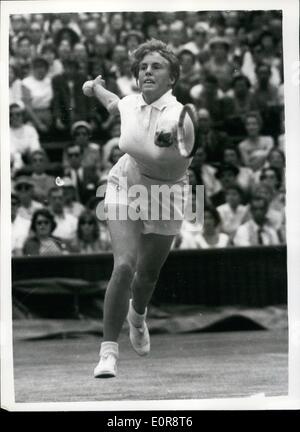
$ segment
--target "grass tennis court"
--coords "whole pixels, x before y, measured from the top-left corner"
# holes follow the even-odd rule
[[[267,396],[287,396],[288,386],[288,330],[277,329],[266,331],[244,331],[209,333],[165,334],[156,334],[151,336],[152,349],[150,355],[144,358],[139,357],[132,349],[125,330],[120,339],[120,356],[118,377],[111,379],[94,379],[93,370],[98,360],[100,338],[92,335],[81,335],[75,338],[39,340],[14,340],[14,369],[16,402],[73,402],[128,400],[198,399],[205,398],[246,397],[256,393],[263,393]]]

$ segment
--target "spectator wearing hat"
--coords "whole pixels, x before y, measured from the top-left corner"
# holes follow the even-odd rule
[[[76,198],[76,190],[74,185],[71,179],[65,176],[62,180],[62,184],[64,203],[64,208],[66,213],[72,215],[76,218],[78,218],[85,209],[85,208]]]
[[[31,222],[30,224],[30,220],[26,219],[20,215],[18,210],[20,205],[20,201],[18,195],[12,190],[11,197],[11,250],[12,256],[18,256],[22,255],[22,250],[26,239],[29,233]]]
[[[66,60],[64,63],[64,72],[61,74],[54,77],[52,83],[54,96],[53,101],[53,112],[55,124],[58,131],[65,131],[66,135],[68,136],[72,124],[77,121],[82,120],[88,120],[90,113],[91,105],[89,101],[90,99],[85,96],[82,91],[82,86],[86,79],[86,77],[78,72],[78,63],[74,60]]]
[[[277,245],[280,243],[278,235],[275,229],[269,225],[267,220],[268,204],[267,200],[260,196],[255,196],[251,199],[250,208],[250,219],[238,228],[234,237],[233,242],[235,246],[253,246],[264,245],[268,246],[273,245]]]
[[[48,74],[49,66],[47,61],[41,57],[36,57],[32,63],[32,73],[23,80],[23,84],[28,90],[30,94],[30,104],[35,117],[34,120],[36,126],[40,133],[48,133],[52,125],[52,114],[51,109],[52,107],[53,93],[50,76]]]
[[[227,38],[223,37],[215,37],[210,40],[209,45],[211,55],[209,60],[204,64],[204,69],[206,73],[214,75],[217,78],[219,87],[225,95],[231,87],[232,78],[234,70],[234,67],[228,56],[229,53],[230,43]]]
[[[63,188],[55,186],[49,190],[48,199],[49,206],[49,210],[53,215],[56,223],[56,227],[54,231],[53,230],[53,235],[62,239],[66,241],[70,241],[74,239],[76,231],[78,219],[74,216],[66,211],[64,204],[64,195]]]
[[[18,212],[20,216],[30,221],[31,221],[34,211],[43,207],[41,203],[33,199],[34,191],[34,183],[30,177],[22,175],[17,177],[14,183],[14,187],[17,194],[20,202],[20,206]]]
[[[39,136],[35,128],[30,124],[24,123],[25,109],[25,105],[21,102],[11,104],[9,109],[10,119],[10,135],[9,139],[11,162],[12,175],[14,175],[16,171],[24,166],[24,163],[29,162],[29,156],[31,152],[40,148]]]
[[[233,184],[228,186],[225,193],[225,203],[217,207],[221,220],[222,232],[228,234],[231,240],[233,238],[237,229],[245,220],[247,212],[247,206],[242,204],[243,200],[243,192],[238,184]]]
[[[95,196],[97,188],[99,181],[99,177],[95,166],[83,167],[82,163],[82,159],[83,153],[81,147],[77,144],[72,143],[67,147],[68,166],[69,167],[65,168],[64,175],[70,178],[76,190],[76,196],[79,201],[84,204],[93,196]]]
[[[262,127],[262,121],[261,117],[258,112],[249,112],[245,117],[245,126],[247,133],[246,139],[239,143],[238,147],[241,157],[242,163],[246,166],[251,168],[254,172],[260,169],[264,164],[270,152],[274,146],[274,142],[272,136],[265,136],[259,135]]]
[[[39,149],[32,152],[30,156],[31,168],[32,170],[31,179],[34,185],[34,190],[33,195],[34,199],[44,204],[47,198],[50,189],[55,186],[55,178],[47,174],[46,171],[49,161],[46,153],[43,149]]]
[[[216,208],[226,202],[226,194],[227,188],[231,186],[236,183],[236,180],[239,172],[239,168],[232,164],[228,164],[221,163],[219,166],[215,175],[219,181],[221,185],[220,190],[211,196],[210,200],[212,204]]]
[[[68,253],[69,249],[67,243],[59,238],[53,235],[54,230],[55,232],[56,224],[55,219],[49,210],[44,208],[35,211],[32,218],[31,226],[31,230],[32,234],[26,239],[23,249],[23,254],[27,256],[42,255],[40,256],[51,255],[56,255]]]

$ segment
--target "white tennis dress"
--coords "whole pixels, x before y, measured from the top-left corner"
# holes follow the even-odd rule
[[[121,118],[121,134],[119,144],[120,149],[125,153],[111,170],[109,174],[105,201],[106,209],[108,205],[118,206],[125,205],[139,210],[143,226],[142,232],[169,235],[174,235],[179,232],[184,215],[184,211],[187,200],[187,188],[188,183],[186,171],[192,159],[184,159],[179,153],[175,142],[169,147],[160,147],[155,144],[156,133],[161,131],[170,132],[177,124],[182,107],[170,90],[148,106],[144,100],[141,94],[127,96],[120,100],[118,105]],[[185,126],[186,136],[193,138],[193,126],[190,119],[186,118]],[[157,188],[162,187],[167,193],[163,195],[163,200],[153,191],[153,185]],[[168,196],[168,188],[173,186],[172,193]],[[160,215],[158,219],[155,211],[158,206]],[[145,192],[140,193],[140,186],[144,187]],[[168,219],[168,207],[170,207],[170,214]]]

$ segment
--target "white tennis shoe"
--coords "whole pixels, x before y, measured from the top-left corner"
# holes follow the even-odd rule
[[[101,344],[100,355],[100,359],[98,364],[94,370],[94,378],[105,378],[116,377],[117,373],[118,348],[118,344],[109,342],[105,342]],[[112,349],[111,344],[114,344]]]
[[[150,337],[147,325],[145,321],[146,311],[144,315],[145,316],[137,314],[133,308],[131,301],[130,300],[130,305],[128,314],[127,319],[129,326],[129,335],[130,341],[134,350],[141,356],[147,355],[150,351]],[[138,324],[136,318],[136,317],[138,317]]]

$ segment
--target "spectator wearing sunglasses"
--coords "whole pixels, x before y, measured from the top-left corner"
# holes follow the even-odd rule
[[[48,209],[38,209],[34,214],[32,220],[31,226],[31,230],[32,234],[29,236],[24,245],[23,252],[24,255],[54,255],[68,253],[69,249],[67,243],[58,238],[52,235],[54,230],[55,230],[56,224],[54,217]]]
[[[93,212],[89,210],[85,210],[80,216],[78,220],[76,239],[71,243],[72,249],[79,253],[84,254],[97,253],[102,252],[108,250],[108,244],[101,241],[99,233],[99,226],[97,218]]]
[[[20,175],[15,181],[15,190],[17,194],[20,201],[19,213],[24,219],[31,220],[35,210],[42,208],[42,204],[39,202],[33,199],[34,191],[34,183],[32,179],[28,176]]]

